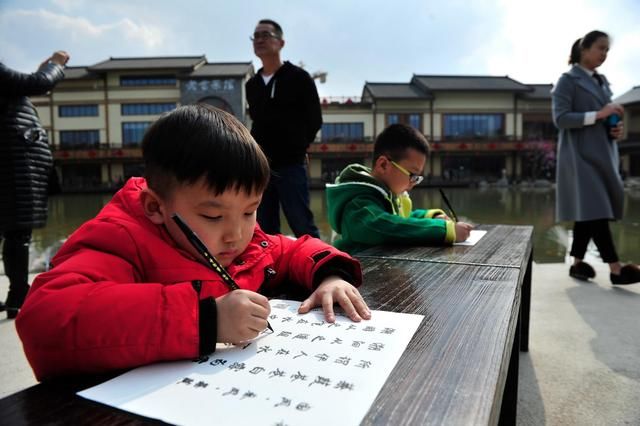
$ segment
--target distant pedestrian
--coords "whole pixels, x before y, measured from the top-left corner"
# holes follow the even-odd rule
[[[622,265],[619,261],[609,226],[609,221],[622,219],[624,196],[624,187],[618,171],[619,157],[616,139],[623,135],[622,119],[624,111],[622,106],[611,102],[611,91],[607,79],[596,70],[606,60],[610,44],[609,35],[600,31],[591,31],[572,45],[569,63],[573,67],[561,76],[552,92],[553,119],[559,130],[557,164],[556,214],[559,221],[574,221],[573,240],[571,251],[574,261],[569,272],[570,276],[583,280],[595,277],[595,270],[583,260],[589,241],[593,239],[604,262],[609,263],[611,284],[630,284],[640,282],[640,268],[634,264]]]
[[[285,43],[281,26],[275,21],[264,19],[257,24],[252,37],[254,52],[261,59],[263,67],[246,84],[246,89],[249,112],[253,123],[251,133],[268,157],[272,173],[268,188],[264,193],[258,211],[257,220],[264,231],[270,234],[280,233],[280,205],[293,232],[297,237],[307,234],[319,238],[319,233],[309,206],[309,191],[307,173],[307,148],[314,139],[322,124],[322,116],[318,94],[313,80],[307,72],[287,61],[282,62],[280,52]]]
[[[28,291],[29,246],[31,239],[32,229],[43,227],[46,223],[49,185],[53,170],[53,162],[46,132],[42,127],[36,109],[27,96],[42,95],[49,91],[64,77],[63,68],[69,59],[67,52],[58,51],[42,63],[37,71],[31,74],[22,73],[11,69],[0,62],[0,241],[4,240],[2,252],[4,271],[9,280],[9,292],[5,303],[0,302],[0,311],[7,310],[7,318],[14,319],[22,305]]]

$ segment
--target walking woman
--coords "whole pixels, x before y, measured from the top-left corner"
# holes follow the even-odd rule
[[[624,196],[623,184],[618,171],[619,157],[616,139],[623,135],[622,117],[624,112],[622,106],[611,102],[611,91],[607,79],[596,71],[607,58],[610,42],[608,35],[600,31],[591,31],[573,44],[569,62],[571,69],[562,75],[552,91],[552,107],[554,123],[559,130],[557,165],[556,216],[558,221],[574,221],[573,242],[570,253],[574,260],[569,272],[570,276],[584,281],[596,276],[594,269],[583,260],[589,241],[593,239],[604,262],[609,263],[611,284],[630,284],[640,282],[640,268],[634,264],[622,265],[619,261],[610,230],[609,221],[622,219]]]

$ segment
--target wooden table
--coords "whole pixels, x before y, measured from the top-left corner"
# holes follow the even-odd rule
[[[517,397],[520,293],[519,270],[511,268],[442,264],[390,259],[383,260],[367,258],[362,261],[367,279],[366,287],[361,290],[372,309],[417,313],[426,317],[364,420],[363,424],[479,424],[515,424]]]
[[[531,290],[531,271],[533,256],[532,236],[533,232],[533,226],[491,225],[480,225],[476,229],[488,231],[486,235],[474,246],[408,247],[410,246],[378,246],[362,251],[356,256],[361,260],[367,259],[376,260],[384,259],[407,260],[429,263],[436,263],[480,266],[489,267],[512,268],[520,271],[519,280],[522,287],[521,332],[520,350],[528,352]]]
[[[520,319],[525,277],[530,275],[531,232],[521,227],[486,227],[489,232],[476,246],[433,249],[436,258],[424,257],[430,249],[385,249],[379,253],[369,251],[361,256],[365,279],[361,292],[372,309],[422,314],[425,318],[364,419],[362,424],[515,424],[517,399],[518,350],[521,333]],[[107,380],[111,376],[84,377],[67,383],[40,384],[0,400],[0,418],[3,424],[60,424],[125,425],[159,423],[154,421],[80,398],[74,393]],[[511,241],[516,247],[509,250],[497,244],[492,236],[493,231],[502,238],[521,233]],[[494,250],[483,255],[483,245]],[[514,252],[519,250],[523,258],[519,260]],[[502,258],[496,251],[505,250]]]

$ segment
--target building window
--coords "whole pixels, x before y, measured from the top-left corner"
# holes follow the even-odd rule
[[[60,117],[75,117],[94,116],[98,116],[98,105],[94,104],[87,105],[62,105],[58,107],[58,113]]]
[[[123,146],[128,147],[139,147],[145,132],[151,123],[152,122],[123,122],[122,126]]]
[[[443,123],[443,133],[444,139],[452,140],[459,139],[492,139],[499,138],[504,136],[504,114],[444,114]]]
[[[134,103],[130,104],[121,104],[121,115],[156,115],[161,114],[165,112],[170,111],[176,108],[176,103]]]
[[[523,125],[523,140],[554,140],[557,135],[557,129],[553,123],[554,122],[524,122]]]
[[[404,124],[409,125],[422,132],[422,115],[418,113],[406,113],[400,114],[396,113],[386,114],[386,122],[387,126],[393,124]]]
[[[60,147],[63,149],[74,149],[97,148],[99,145],[100,136],[98,130],[71,130],[69,131],[60,131]]]
[[[123,86],[176,86],[176,79],[174,76],[166,75],[161,75],[157,76],[120,76],[120,85]]]
[[[325,123],[322,125],[321,138],[322,142],[340,143],[353,142],[362,142],[364,139],[364,123]]]
[[[555,140],[557,134],[557,130],[551,119],[550,114],[532,113],[523,114],[522,136],[523,140]]]
[[[69,190],[76,189],[95,188],[99,188],[101,184],[101,164],[74,164],[72,165],[62,165],[62,184],[63,188]]]

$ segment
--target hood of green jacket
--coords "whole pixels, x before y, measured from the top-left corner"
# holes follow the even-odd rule
[[[355,195],[361,196],[368,193],[373,197],[386,200],[388,206],[389,212],[395,212],[391,191],[381,182],[371,175],[371,169],[360,164],[351,164],[342,171],[336,180],[335,184],[326,184],[326,193],[328,209],[328,218],[331,226],[337,233],[343,233],[340,226],[342,222],[341,218],[347,203],[352,200]]]

